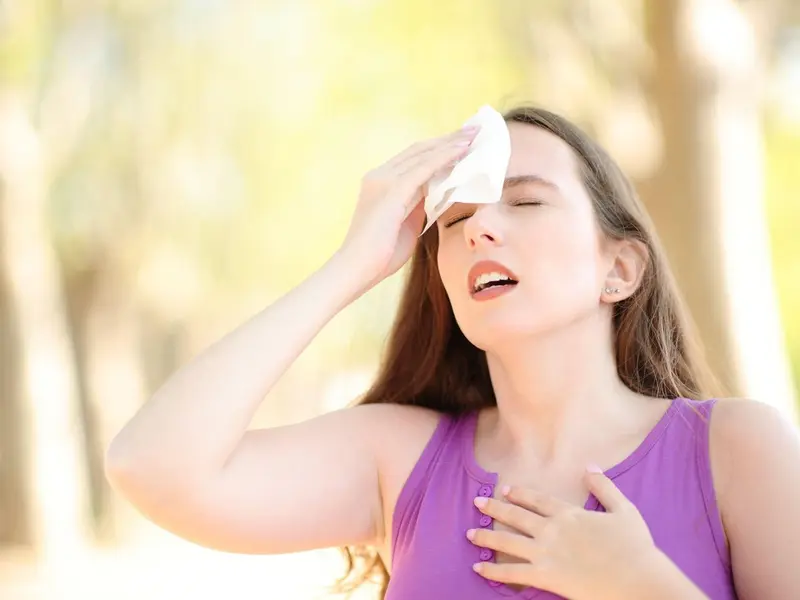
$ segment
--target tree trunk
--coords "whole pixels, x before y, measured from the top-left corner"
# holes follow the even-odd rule
[[[13,307],[9,277],[4,260],[0,260],[0,546],[26,546],[33,543],[32,518],[28,496],[20,492],[30,488],[30,464],[25,445],[23,410],[20,376],[21,366],[21,342]],[[9,255],[6,241],[1,236],[8,226],[0,220],[0,258]],[[0,188],[0,204],[5,203],[5,185]],[[0,219],[8,213],[0,205]]]
[[[31,473],[30,481],[11,492],[30,509],[31,541],[40,553],[46,567],[66,570],[84,546],[87,515],[85,498],[86,482],[74,366],[57,264],[46,228],[42,158],[37,136],[25,111],[22,95],[13,90],[0,90],[0,179],[3,185],[0,200],[0,237],[4,244],[0,257],[10,310],[17,330],[15,354],[19,373],[18,398],[23,409],[13,425],[26,446],[21,449],[22,463]]]
[[[663,144],[662,170],[642,187],[642,194],[659,231],[706,348],[710,363],[726,386],[733,394],[751,396],[776,406],[790,418],[797,419],[793,388],[774,290],[763,196],[763,146],[760,127],[761,53],[759,37],[734,0],[661,0],[648,3],[647,31],[655,60],[650,93],[660,118]]]
[[[132,416],[145,400],[146,392],[141,356],[140,319],[133,301],[134,295],[120,280],[119,272],[123,267],[112,268],[104,261],[100,261],[90,270],[71,272],[68,300],[82,386],[81,401],[86,431],[87,464],[96,536],[107,541],[118,540],[132,520],[133,511],[128,503],[122,502],[112,492],[104,475],[103,455],[112,438]]]

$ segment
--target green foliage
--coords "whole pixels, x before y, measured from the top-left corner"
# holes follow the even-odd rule
[[[790,125],[784,121],[768,120],[766,129],[767,169],[766,173],[767,191],[767,207],[772,245],[773,264],[782,320],[788,344],[796,383],[800,381],[800,287],[800,237],[797,232],[800,225],[800,124]]]

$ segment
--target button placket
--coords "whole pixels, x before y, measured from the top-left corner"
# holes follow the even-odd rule
[[[492,560],[494,557],[494,553],[492,550],[485,548],[478,548],[478,557],[480,561],[484,562]],[[478,491],[478,496],[489,498],[493,496],[494,490],[494,486],[490,484],[482,484]],[[481,528],[488,528],[492,526],[493,520],[492,518],[479,512],[480,518],[479,516],[478,523]],[[485,579],[488,584],[493,587],[497,587],[502,584],[493,580]]]

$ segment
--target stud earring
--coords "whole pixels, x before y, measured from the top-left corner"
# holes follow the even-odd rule
[[[605,287],[603,291],[607,294],[615,294],[620,292],[619,288],[617,288]]]

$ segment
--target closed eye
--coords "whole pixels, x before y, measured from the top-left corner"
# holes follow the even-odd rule
[[[543,201],[533,198],[519,198],[515,199],[508,200],[508,204],[512,206],[527,205],[543,205],[544,203]]]
[[[511,206],[532,205],[536,206],[545,204],[543,201],[533,198],[529,198],[524,197],[508,200],[507,204]],[[447,220],[443,225],[444,228],[448,228],[461,221],[465,220],[470,217],[473,213],[462,213]]]
[[[446,221],[443,226],[444,228],[448,228],[459,222],[469,218],[472,214],[466,213],[464,214],[458,215]]]

